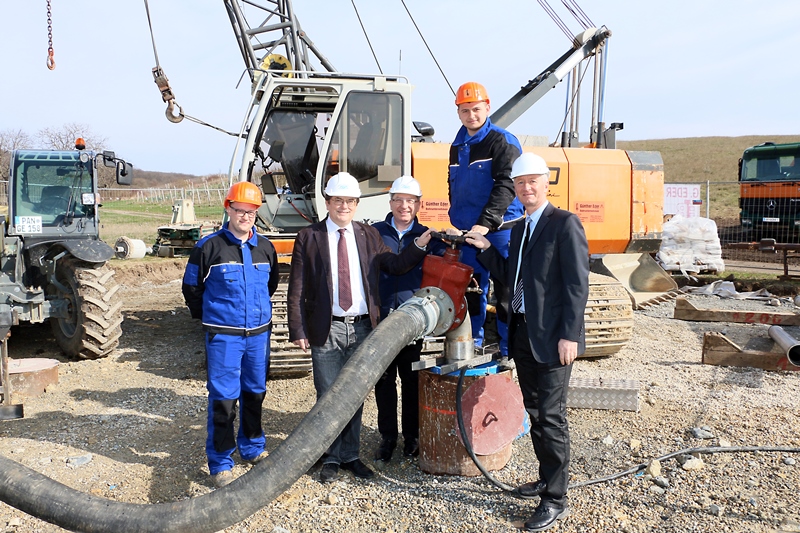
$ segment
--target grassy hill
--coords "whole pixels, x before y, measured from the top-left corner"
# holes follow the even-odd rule
[[[703,137],[632,141],[618,141],[618,147],[627,150],[657,151],[661,153],[665,168],[665,182],[670,183],[719,182],[737,182],[738,162],[744,149],[768,141],[779,143],[800,142],[800,135],[783,136]]]

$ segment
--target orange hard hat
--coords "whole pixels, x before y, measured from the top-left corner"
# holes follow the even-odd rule
[[[468,103],[484,101],[489,102],[488,92],[486,90],[484,86],[476,82],[466,82],[459,87],[457,91],[455,103],[457,106],[463,103]]]
[[[237,202],[246,203],[259,206],[262,204],[262,196],[261,191],[258,186],[251,182],[245,181],[240,181],[231,186],[225,198],[224,205],[227,209],[231,202]]]

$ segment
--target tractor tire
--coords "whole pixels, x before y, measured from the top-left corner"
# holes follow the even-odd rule
[[[117,347],[122,333],[122,302],[119,295],[119,286],[114,279],[114,271],[104,264],[96,265],[81,262],[75,259],[64,259],[59,261],[56,270],[56,279],[69,291],[65,294],[61,288],[54,287],[60,299],[66,299],[68,303],[68,316],[64,318],[51,318],[50,322],[55,338],[63,352],[70,358],[81,359],[97,359],[105,357]]]

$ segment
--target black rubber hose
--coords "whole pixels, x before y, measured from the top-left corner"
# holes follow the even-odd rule
[[[411,306],[398,309],[379,324],[343,368],[331,389],[317,402],[283,443],[264,460],[229,485],[202,496],[171,503],[155,504],[136,504],[119,502],[93,496],[70,488],[0,455],[0,500],[33,516],[69,530],[90,533],[187,532],[198,533],[219,531],[249,517],[287,489],[316,462],[363,403],[368,393],[400,350],[414,340],[428,333],[424,314],[418,309]]]
[[[463,417],[462,402],[462,393],[464,378],[468,369],[467,367],[463,367],[460,371],[456,389],[456,410],[458,426],[465,449],[475,465],[488,481],[501,490],[508,492],[516,492],[516,488],[496,480],[482,464],[475,454],[465,428]]]

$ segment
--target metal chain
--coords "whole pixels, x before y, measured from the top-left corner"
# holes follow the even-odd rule
[[[48,39],[48,56],[46,64],[49,70],[54,70],[56,66],[54,59],[54,52],[52,38],[52,27],[51,4],[51,0],[47,0],[47,17]]]

